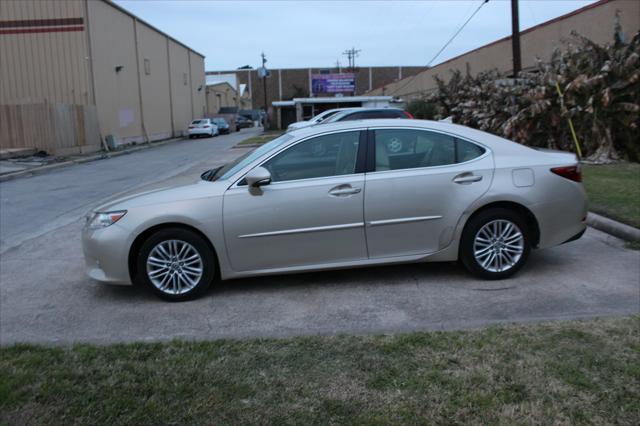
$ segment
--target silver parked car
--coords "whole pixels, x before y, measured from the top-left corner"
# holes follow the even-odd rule
[[[535,150],[487,133],[457,125],[420,120],[382,119],[342,122],[294,130],[223,167],[204,172],[201,182],[134,195],[102,206],[92,212],[83,231],[83,244],[88,276],[100,281],[125,284],[140,282],[168,300],[184,300],[202,293],[214,280],[273,274],[397,263],[459,260],[475,276],[487,279],[509,278],[523,266],[532,248],[548,248],[579,238],[585,230],[586,200],[577,159],[574,154]]]
[[[341,112],[350,110],[353,108],[339,108],[335,109],[331,109],[323,112],[306,121],[301,121],[289,124],[286,131],[290,131],[314,125],[319,124],[334,115]]]

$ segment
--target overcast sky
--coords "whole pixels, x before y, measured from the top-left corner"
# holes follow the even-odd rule
[[[220,70],[235,69],[243,65],[260,66],[260,52],[266,52],[269,68],[320,67],[333,67],[339,59],[344,66],[348,59],[341,53],[354,46],[361,51],[356,63],[361,66],[406,65],[426,65],[446,42],[484,0],[462,1],[251,1],[115,0],[118,4],[180,41],[206,56],[206,70]],[[432,65],[508,35],[511,31],[510,4],[509,0],[490,0],[477,14]],[[520,26],[522,30],[572,11],[594,2],[582,0],[520,0]]]

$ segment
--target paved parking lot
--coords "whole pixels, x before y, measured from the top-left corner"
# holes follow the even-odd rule
[[[118,187],[159,186],[196,180],[204,165],[227,161],[245,151],[229,148],[236,142],[222,139],[216,151],[197,152],[204,140],[176,144],[171,152],[182,159],[179,167],[155,157],[161,155],[154,149],[122,157],[127,163],[119,163],[117,158],[87,164],[36,177],[1,183],[3,250],[0,261],[0,343],[27,342],[51,343],[94,342],[100,343],[180,338],[206,339],[229,337],[306,335],[310,334],[387,332],[410,330],[433,330],[474,327],[486,324],[629,314],[640,311],[640,252],[626,249],[620,240],[590,229],[581,240],[551,249],[534,252],[525,268],[513,279],[495,282],[478,281],[454,263],[407,265],[235,280],[221,283],[199,300],[176,304],[165,303],[143,289],[102,285],[87,279],[84,274],[79,234],[82,223],[80,216],[90,198],[103,198]],[[66,213],[53,197],[57,194],[64,199],[73,199],[73,194],[62,190],[66,181],[80,195]],[[116,175],[114,183],[104,176],[106,189],[100,187],[99,180],[88,179],[93,169],[105,174],[112,170],[127,176],[128,180]],[[156,179],[151,171],[137,165],[147,161],[158,161]],[[21,213],[15,197],[32,210],[19,218],[6,216]],[[41,185],[58,188],[51,197]],[[55,205],[54,213],[47,212],[48,203]],[[30,190],[45,200],[27,196]],[[31,216],[37,226],[28,227]]]

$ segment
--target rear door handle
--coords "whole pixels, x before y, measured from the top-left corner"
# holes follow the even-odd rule
[[[481,181],[483,177],[480,175],[476,175],[469,173],[464,173],[454,177],[453,182],[460,184],[466,184]]]
[[[354,188],[349,185],[341,185],[331,189],[329,192],[330,195],[335,196],[341,196],[352,195],[357,194],[361,192],[361,188]]]

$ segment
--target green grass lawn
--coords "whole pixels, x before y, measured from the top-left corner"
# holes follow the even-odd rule
[[[611,165],[583,165],[583,180],[589,199],[589,210],[636,227],[640,227],[640,164],[634,163],[623,163]]]
[[[261,135],[248,138],[237,144],[236,146],[259,145],[266,143],[276,138],[282,134],[282,132],[266,132]]]
[[[0,423],[5,424],[316,424],[629,424],[640,424],[640,316],[623,318],[549,323],[540,325],[492,327],[476,331],[401,334],[388,336],[351,336],[200,342],[147,343],[100,346],[46,347],[22,345],[0,348]]]

